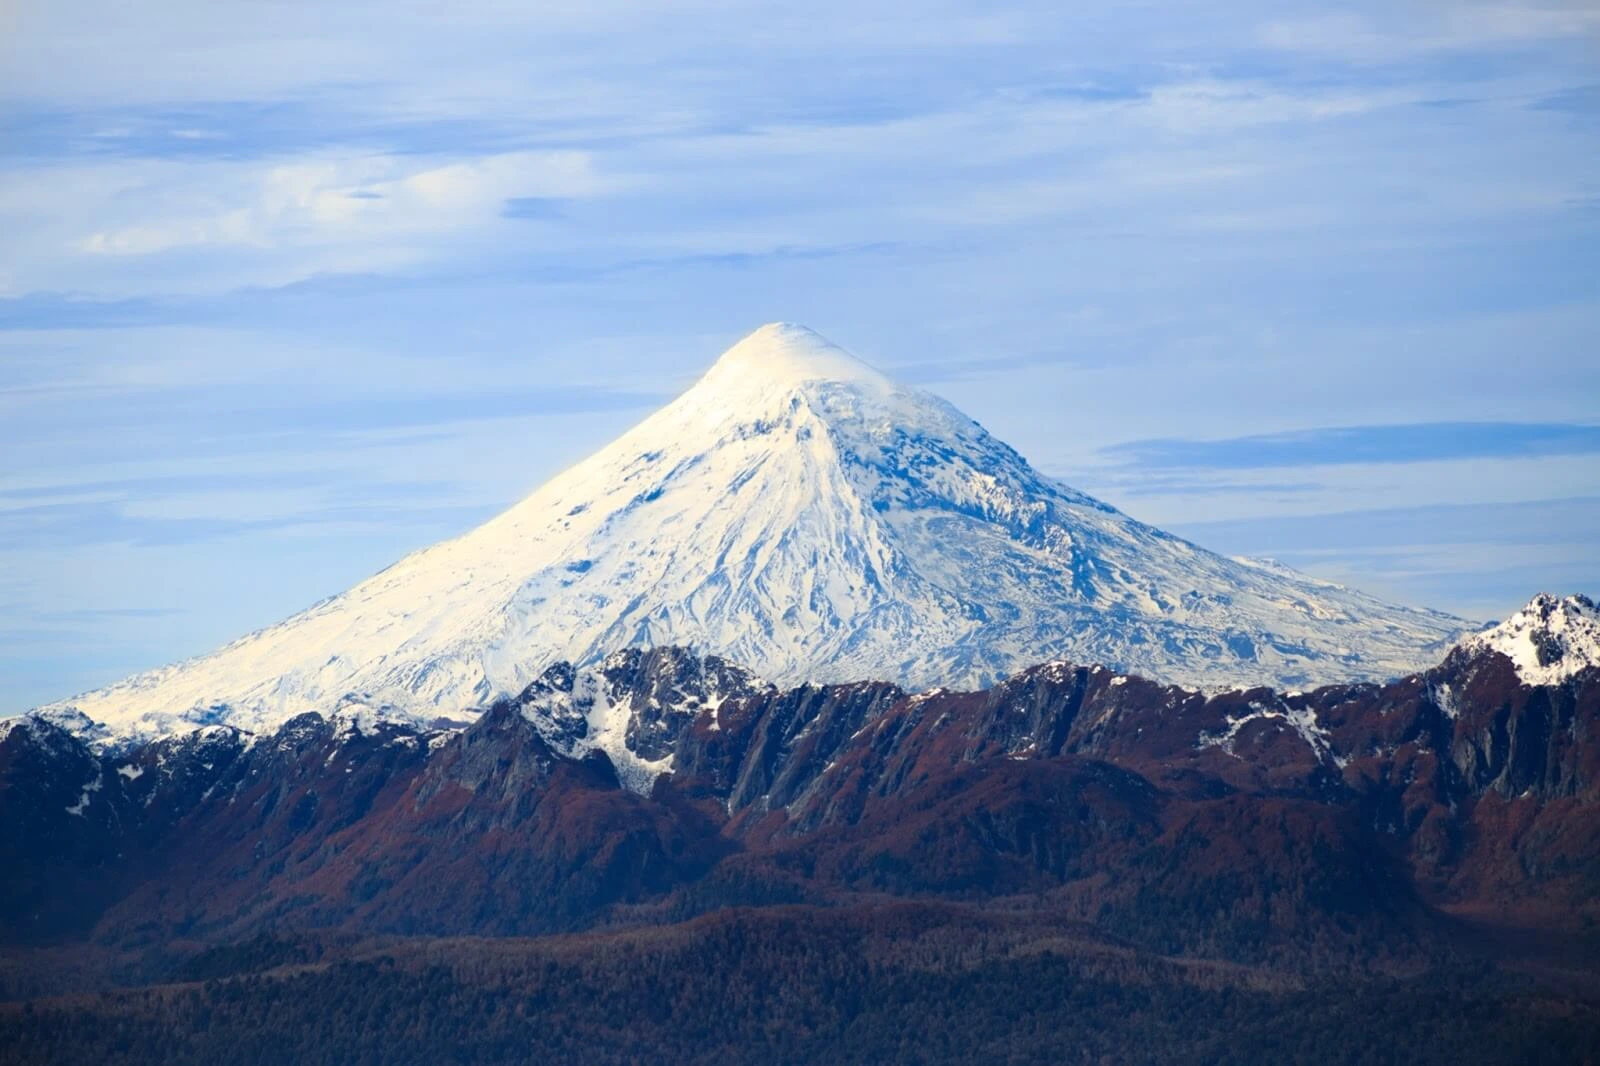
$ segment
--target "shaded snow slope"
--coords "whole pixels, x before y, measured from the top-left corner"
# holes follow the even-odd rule
[[[254,731],[351,694],[421,716],[466,716],[495,697],[518,693],[558,660],[590,665],[623,646],[676,644],[723,656],[779,683],[879,678],[913,686],[975,686],[1048,658],[1070,658],[1191,685],[1301,684],[1401,674],[1432,663],[1465,628],[1458,618],[1395,606],[1276,566],[1224,558],[1148,526],[1034,471],[1019,455],[944,401],[897,384],[803,326],[764,326],[728,351],[692,390],[481,528],[412,555],[346,592],[211,654],[62,702],[124,733],[163,733],[221,719]]]

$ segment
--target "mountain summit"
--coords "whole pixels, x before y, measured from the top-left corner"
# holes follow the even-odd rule
[[[556,661],[588,665],[625,646],[681,645],[720,655],[778,683],[882,678],[914,687],[979,684],[1055,656],[1207,687],[1381,678],[1424,666],[1467,627],[1451,616],[1399,607],[1278,567],[1225,558],[1143,524],[1034,470],[1018,454],[946,402],[896,383],[804,326],[764,325],[726,352],[689,392],[475,531],[414,554],[348,591],[213,653],[62,702],[121,733],[160,734],[223,720],[254,731],[346,699],[421,716],[467,717],[496,696],[519,693]]]
[[[1525,607],[1494,627],[1468,637],[1460,645],[1469,656],[1487,651],[1500,653],[1510,659],[1523,683],[1530,685],[1552,685],[1560,683],[1583,671],[1600,665],[1600,607],[1582,594],[1561,598],[1541,592]]]
[[[704,396],[747,397],[775,387],[791,387],[819,381],[854,382],[885,390],[893,388],[892,382],[883,374],[809,328],[791,323],[771,323],[757,329],[724,353],[696,386],[695,392]]]

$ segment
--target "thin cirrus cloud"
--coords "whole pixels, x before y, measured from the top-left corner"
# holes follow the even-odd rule
[[[97,434],[85,436],[77,426],[61,423],[49,405],[23,404],[11,409],[8,427],[0,438],[20,463],[45,467],[64,458],[80,464],[109,463],[130,457],[150,464],[188,457],[275,456],[294,471],[283,476],[305,481],[305,462],[326,455],[404,440],[421,440],[463,424],[491,425],[503,421],[527,421],[543,415],[591,416],[640,412],[664,402],[670,395],[637,389],[597,387],[468,389],[428,396],[301,396],[286,388],[251,387],[246,385],[112,390],[119,402],[97,420]],[[170,483],[135,480],[124,484],[142,486],[158,499],[173,487]],[[423,486],[411,485],[412,497],[422,506],[430,495]],[[25,495],[35,491],[31,486],[7,490]],[[119,443],[119,437],[133,437],[136,444]]]
[[[96,105],[78,108],[45,101],[17,102],[0,119],[10,158],[21,161],[147,159],[197,162],[306,157],[324,153],[383,155],[398,146],[435,155],[486,155],[539,147],[572,147],[536,143],[550,138],[556,129],[473,116],[425,118],[348,113],[311,99],[273,99],[269,100],[200,100],[173,105]]]
[[[1227,520],[1182,524],[1182,531],[1203,541],[1228,544],[1241,551],[1257,551],[1268,545],[1301,552],[1344,546],[1371,552],[1399,545],[1483,544],[1501,546],[1556,545],[1570,542],[1593,543],[1600,528],[1600,497],[1582,497],[1507,504],[1439,504],[1417,507],[1364,509],[1332,514],[1285,516],[1247,521]]]
[[[1551,423],[1442,422],[1354,427],[1334,427],[1215,440],[1154,439],[1124,442],[1101,449],[1107,458],[1154,470],[1182,468],[1245,469],[1379,463],[1415,463],[1451,460],[1522,458],[1600,454],[1600,425]]]
[[[1522,46],[1551,40],[1591,38],[1600,33],[1600,11],[1581,3],[1534,5],[1519,3],[1464,3],[1439,6],[1423,29],[1405,32],[1411,13],[1400,7],[1378,15],[1349,12],[1275,20],[1264,26],[1259,37],[1269,47],[1296,52],[1336,55],[1368,62],[1380,62],[1431,54]]]
[[[435,494],[437,486],[397,483],[357,500],[308,506],[259,518],[138,514],[122,503],[110,501],[79,501],[0,509],[0,550],[23,551],[47,545],[55,550],[113,544],[149,547],[194,544],[334,526],[370,527],[381,522],[431,530],[442,527],[467,526],[490,516],[482,505],[419,505],[417,500]],[[249,479],[241,479],[242,487],[249,488]]]
[[[1265,556],[1382,594],[1429,604],[1449,603],[1462,616],[1483,620],[1502,616],[1536,591],[1600,593],[1600,576],[1591,565],[1600,549],[1600,496],[1509,503],[1452,504],[1357,510],[1339,513],[1175,524],[1173,531],[1231,555]],[[1474,574],[1470,585],[1460,581],[1463,572]]]

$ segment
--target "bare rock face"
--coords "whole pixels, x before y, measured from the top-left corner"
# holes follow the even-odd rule
[[[0,866],[7,872],[0,879],[0,935],[12,941],[46,940],[85,929],[86,921],[114,898],[114,890],[107,884],[106,871],[116,869],[123,848],[117,815],[123,804],[114,799],[118,780],[80,739],[57,723],[35,718],[11,721],[0,739]]]
[[[1600,769],[1593,740],[1597,726],[1594,679],[1600,675],[1600,612],[1586,596],[1540,596],[1500,625],[1464,640],[1430,676],[1433,692],[1452,725],[1451,762],[1472,785],[1511,798],[1527,795],[1547,799],[1575,796],[1592,786]]]

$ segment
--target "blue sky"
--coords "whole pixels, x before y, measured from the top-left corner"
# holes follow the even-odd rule
[[[1539,591],[1600,591],[1600,13],[1591,3],[1129,4],[1074,11],[1061,4],[411,3],[170,2],[159,5],[25,0],[0,8],[0,714],[209,648],[278,618],[493,514],[681,389],[729,342],[769,319],[802,320],[879,365],[946,395],[1052,474],[1151,521],[1230,553],[1264,554],[1402,601],[1495,618]]]

